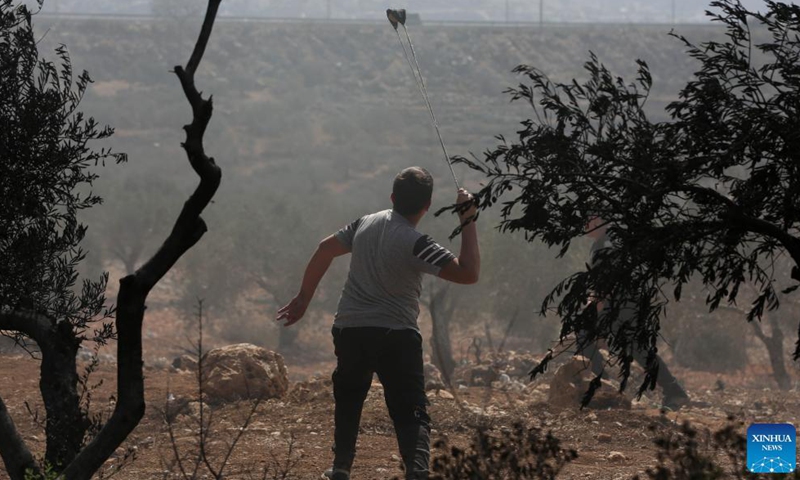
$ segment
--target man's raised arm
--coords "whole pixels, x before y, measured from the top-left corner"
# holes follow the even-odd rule
[[[478,281],[480,274],[480,254],[477,235],[477,228],[474,219],[463,227],[461,233],[461,245],[459,255],[442,268],[439,274],[439,277],[452,282],[462,284],[473,284]],[[462,224],[470,218],[475,216],[477,212],[475,205],[458,215]],[[458,192],[457,204],[472,201],[472,195],[462,188]]]

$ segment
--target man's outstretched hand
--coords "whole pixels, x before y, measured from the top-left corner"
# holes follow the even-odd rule
[[[308,306],[309,302],[302,293],[300,293],[292,299],[289,303],[278,310],[278,314],[276,321],[287,320],[284,324],[285,327],[292,325],[301,319],[304,315]]]
[[[303,278],[299,292],[288,304],[279,309],[276,321],[286,320],[284,326],[291,326],[302,318],[313,297],[319,283],[335,257],[349,253],[350,249],[337,239],[335,235],[330,235],[321,241],[308,263]]]

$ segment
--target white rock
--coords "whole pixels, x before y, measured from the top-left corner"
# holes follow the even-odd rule
[[[289,387],[288,373],[281,355],[251,344],[237,344],[211,350],[203,361],[203,373],[206,379],[205,391],[211,403],[258,398],[264,399],[279,398],[285,394]]]

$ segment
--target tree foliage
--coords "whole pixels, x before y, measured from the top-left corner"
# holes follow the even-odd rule
[[[75,78],[66,46],[56,48],[56,62],[40,58],[32,26],[32,13],[23,5],[14,6],[10,0],[1,0],[0,5],[0,172],[0,333],[12,337],[19,343],[39,350],[42,361],[42,392],[47,413],[46,429],[47,439],[46,461],[57,470],[86,442],[93,422],[81,401],[75,364],[75,355],[82,341],[89,339],[101,344],[114,337],[113,324],[108,320],[112,313],[105,300],[106,274],[96,280],[85,279],[79,287],[77,266],[86,257],[81,245],[87,228],[77,220],[79,212],[100,203],[101,199],[90,190],[97,176],[93,168],[107,160],[124,161],[126,155],[92,147],[93,143],[112,136],[113,130],[84,115],[78,108],[91,79],[85,71]]]
[[[202,30],[186,67],[174,67],[193,112],[192,123],[184,127],[187,137],[183,146],[191,166],[200,178],[200,183],[184,205],[169,235],[155,254],[136,271],[121,279],[116,311],[106,310],[104,293],[107,276],[96,282],[85,281],[79,292],[74,288],[78,278],[76,267],[85,256],[79,245],[87,229],[77,221],[78,212],[101,202],[90,190],[97,176],[93,168],[109,159],[124,160],[125,156],[106,150],[94,150],[89,143],[109,137],[113,129],[101,127],[77,109],[91,78],[84,72],[75,80],[65,46],[57,48],[58,63],[39,59],[30,11],[23,5],[14,5],[11,0],[0,0],[0,195],[1,200],[0,223],[0,331],[20,339],[33,339],[40,353],[40,388],[46,412],[46,449],[43,467],[34,457],[17,430],[2,397],[0,401],[0,453],[10,479],[49,477],[53,474],[70,479],[90,479],[141,420],[145,410],[142,351],[142,326],[147,295],[180,257],[200,240],[207,228],[200,215],[211,200],[220,184],[221,170],[204,152],[203,136],[213,111],[210,99],[204,99],[195,87],[194,76],[209,38],[220,0],[210,0]],[[77,373],[76,356],[80,344],[88,338],[100,343],[117,336],[118,382],[113,413],[103,426],[86,408],[91,388]],[[115,312],[115,323],[104,322]]]
[[[590,340],[604,337],[621,369],[624,389],[630,367],[632,347],[649,351],[648,373],[638,392],[655,387],[655,354],[660,322],[668,302],[680,300],[683,286],[698,275],[709,292],[706,301],[712,311],[723,302],[735,303],[745,281],[754,285],[758,292],[747,315],[750,321],[779,306],[774,276],[776,263],[793,261],[792,279],[800,281],[800,115],[800,71],[797,67],[800,54],[800,6],[768,1],[766,14],[746,10],[737,0],[712,1],[711,19],[725,26],[726,38],[723,42],[708,41],[697,45],[675,33],[669,34],[685,45],[687,54],[699,63],[699,68],[667,110],[669,121],[652,122],[644,110],[653,81],[647,63],[639,59],[635,82],[628,83],[612,74],[593,53],[584,66],[589,79],[557,84],[535,67],[522,65],[513,70],[528,80],[507,91],[514,101],[529,102],[535,117],[524,121],[515,142],[498,135],[499,146],[478,157],[457,159],[489,178],[480,194],[481,208],[499,207],[502,215],[500,229],[559,248],[562,257],[575,239],[585,235],[591,219],[601,217],[616,248],[605,250],[601,262],[564,279],[544,300],[541,313],[554,312],[562,318],[561,338],[584,329]],[[616,299],[604,316],[585,305],[596,297]],[[622,305],[635,308],[634,318],[618,323]],[[767,42],[756,42],[756,36],[767,37]],[[546,361],[533,374],[546,369]]]
[[[0,178],[0,258],[0,307],[3,311],[26,310],[65,320],[75,329],[78,336],[85,336],[92,320],[103,313],[105,277],[99,281],[85,281],[77,294],[74,287],[78,278],[75,267],[85,257],[80,245],[87,228],[78,221],[78,212],[102,201],[90,191],[97,174],[90,168],[111,159],[121,163],[126,155],[91,148],[89,143],[110,137],[114,129],[100,126],[92,117],[85,117],[78,107],[91,79],[85,70],[75,79],[67,49],[62,45],[56,51],[58,62],[40,59],[31,23],[31,12],[23,5],[14,8],[10,0],[3,0],[0,4],[0,164],[3,174]]]

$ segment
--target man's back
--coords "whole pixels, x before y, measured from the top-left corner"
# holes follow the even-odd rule
[[[416,230],[408,220],[393,210],[385,210],[361,218],[336,233],[337,239],[350,248],[352,253],[348,277],[343,289],[334,325],[338,327],[360,327],[371,326],[397,329],[408,328],[418,330],[416,320],[419,313],[419,301],[422,273],[437,275],[442,267],[454,258],[453,254]]]

